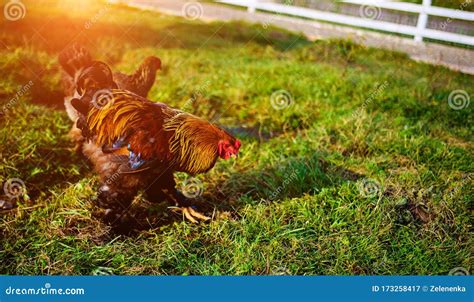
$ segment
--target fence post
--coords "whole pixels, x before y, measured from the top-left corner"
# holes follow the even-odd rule
[[[255,13],[256,9],[256,4],[258,0],[253,0],[249,1],[250,3],[248,5],[248,12],[251,13]]]
[[[428,18],[427,10],[431,5],[431,0],[423,0],[422,5],[422,10],[419,15],[417,23],[416,33],[414,37],[414,40],[418,42],[422,42],[423,40],[423,31],[426,27]]]

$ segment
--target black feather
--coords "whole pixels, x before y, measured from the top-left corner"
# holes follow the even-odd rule
[[[85,99],[88,99],[88,97],[84,97],[80,99],[76,98],[75,98],[71,100],[71,104],[81,115],[86,116],[88,115],[89,107],[89,102]]]

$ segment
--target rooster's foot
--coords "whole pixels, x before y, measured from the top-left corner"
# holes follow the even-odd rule
[[[184,217],[193,223],[198,223],[198,220],[203,221],[207,221],[211,219],[211,218],[200,213],[195,210],[191,207],[169,207],[174,210],[182,213]]]

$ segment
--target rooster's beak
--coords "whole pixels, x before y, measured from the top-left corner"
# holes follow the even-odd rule
[[[231,157],[231,158],[236,159],[238,156],[236,154],[232,154]]]

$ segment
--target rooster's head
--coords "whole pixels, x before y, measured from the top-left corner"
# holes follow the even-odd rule
[[[218,152],[219,156],[223,159],[236,158],[239,152],[239,151],[241,144],[240,140],[236,139],[229,140],[225,139],[224,140],[220,140],[218,143]]]
[[[82,71],[76,80],[77,89],[80,94],[83,95],[85,91],[105,89],[112,89],[117,88],[117,86],[113,79],[112,72],[107,64],[99,61],[94,61],[89,67]]]

